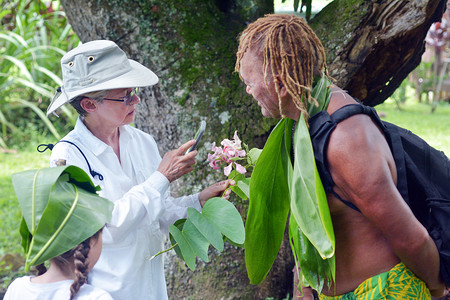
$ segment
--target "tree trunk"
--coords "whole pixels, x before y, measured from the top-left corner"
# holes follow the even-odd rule
[[[424,40],[427,32],[432,23],[440,20],[446,8],[446,0],[346,0],[335,0],[317,14],[311,22],[311,26],[323,41],[327,48],[329,56],[329,62],[332,76],[337,79],[337,84],[350,92],[350,94],[362,101],[367,105],[374,106],[383,102],[391,95],[412,70],[418,66],[425,48]]]
[[[273,11],[273,0],[258,0],[254,6],[251,1],[237,0],[190,0],[186,1],[122,0],[61,0],[68,18],[74,30],[83,42],[96,39],[109,39],[114,41],[132,58],[152,69],[160,77],[160,84],[142,91],[136,119],[136,126],[154,136],[162,154],[182,144],[192,137],[201,120],[207,120],[207,130],[200,146],[196,169],[174,187],[178,195],[196,191],[224,177],[208,167],[205,158],[212,142],[231,137],[236,129],[243,142],[252,147],[262,147],[275,120],[262,119],[259,107],[248,96],[234,69],[237,36],[248,22]],[[335,0],[311,21],[312,26],[322,40],[328,52],[331,73],[340,85],[365,103],[373,105],[383,102],[419,63],[427,28],[442,15],[446,0],[393,0],[389,1]],[[195,272],[190,271],[183,262],[171,255],[166,266],[169,296],[173,299],[229,299],[244,298],[248,299],[283,298],[292,293],[292,274],[293,262],[288,241],[285,239],[273,268],[264,282],[257,286],[250,285],[246,274],[243,250],[228,244],[223,253],[210,252],[210,264],[199,261]],[[245,202],[235,200],[235,204],[245,218],[247,206]]]

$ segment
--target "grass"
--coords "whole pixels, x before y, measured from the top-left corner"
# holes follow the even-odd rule
[[[11,179],[11,175],[18,172],[30,169],[40,168],[48,166],[48,161],[50,156],[50,152],[40,153],[36,151],[35,144],[19,151],[4,152],[0,152],[0,235],[0,258],[5,254],[22,254],[21,241],[19,232],[19,228],[21,217],[20,209],[16,198]],[[5,289],[14,278],[24,274],[23,267],[18,270],[11,270],[10,266],[4,265],[0,261],[0,292]]]
[[[20,213],[11,180],[11,175],[24,170],[43,167],[47,167],[50,153],[40,153],[32,149],[27,149],[24,151],[18,151],[15,153],[0,153],[0,163],[1,167],[0,178],[0,221],[0,232],[3,232],[0,236],[0,256],[6,253],[15,253],[21,251],[20,244],[20,237],[18,231],[20,220]]]
[[[389,99],[382,104],[375,107],[379,113],[382,113],[386,116],[381,118],[384,120],[405,128],[411,131],[426,141],[433,147],[443,151],[448,157],[450,153],[450,103],[441,103],[437,108],[434,113],[431,113],[431,106],[424,103],[419,103],[415,101],[407,101],[400,104],[400,110],[393,99]]]

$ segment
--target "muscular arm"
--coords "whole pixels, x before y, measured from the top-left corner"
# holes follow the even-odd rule
[[[357,206],[366,219],[380,231],[401,261],[425,282],[433,295],[440,296],[444,290],[444,286],[439,277],[439,256],[435,244],[426,230],[415,217],[397,190],[395,185],[396,177],[395,165],[389,148],[383,136],[377,127],[371,122],[370,117],[362,115],[356,115],[340,123],[331,136],[327,156],[331,174],[336,184],[336,192],[343,198],[348,200]]]

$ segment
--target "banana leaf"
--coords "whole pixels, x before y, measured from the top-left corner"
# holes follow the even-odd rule
[[[250,197],[249,206],[245,228],[245,258],[248,276],[252,284],[258,284],[265,278],[271,267],[278,253],[283,237],[289,210],[289,191],[287,183],[285,171],[283,168],[281,149],[286,128],[287,119],[282,119],[273,130],[268,139],[265,146],[260,155],[253,171],[250,183]]]
[[[80,168],[73,166],[60,166],[62,167],[49,168],[26,171],[12,175],[13,184],[23,215],[20,231],[22,238],[22,245],[26,254],[25,270],[29,270],[30,266],[37,265],[62,254],[71,249],[100,230],[111,217],[113,205],[110,201],[97,195],[99,187],[94,186],[88,175]]]

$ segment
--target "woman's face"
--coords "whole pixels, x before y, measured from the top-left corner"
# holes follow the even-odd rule
[[[124,102],[104,100],[102,103],[98,103],[98,106],[95,118],[101,118],[104,126],[114,127],[118,127],[129,124],[134,122],[135,114],[135,108],[136,104],[140,102],[140,98],[134,93],[131,103],[126,106]],[[129,93],[134,89],[128,88],[126,89],[119,89],[109,90],[106,98],[111,99],[122,99]]]

